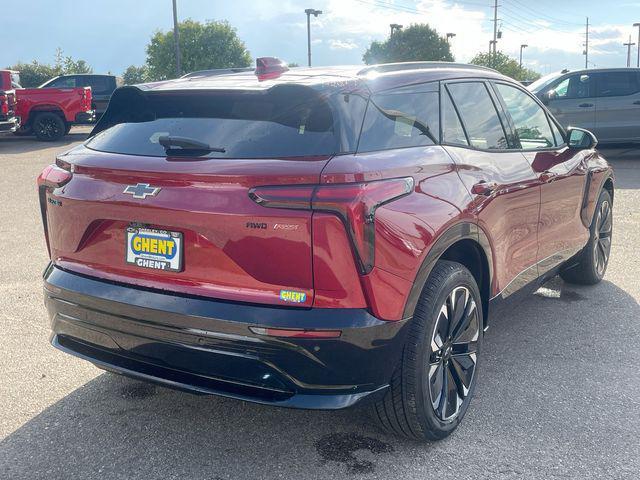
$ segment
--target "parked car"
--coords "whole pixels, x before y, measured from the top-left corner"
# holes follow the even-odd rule
[[[620,68],[618,69],[594,69],[555,73],[542,78],[530,85],[529,89],[539,97],[557,119],[565,126],[575,126],[585,128],[593,132],[601,143],[619,143],[640,141],[640,68]]]
[[[95,118],[99,119],[106,109],[112,94],[114,90],[124,84],[122,78],[111,75],[83,74],[72,74],[59,76],[49,80],[38,88],[64,88],[91,87],[92,95],[92,102],[91,107],[95,112]]]
[[[38,178],[43,227],[51,261],[44,274],[45,301],[51,321],[53,346],[110,371],[188,391],[226,396],[270,405],[316,409],[339,409],[368,401],[375,421],[392,432],[419,440],[444,438],[458,426],[472,398],[482,357],[483,334],[491,316],[558,273],[568,282],[594,284],[603,278],[609,257],[612,229],[613,171],[597,150],[595,136],[578,128],[564,130],[537,99],[516,82],[492,70],[466,65],[423,62],[374,66],[301,69],[291,72],[276,59],[259,59],[256,73],[226,73],[119,88],[88,141],[59,156]]]
[[[0,132],[14,132],[19,128],[20,124],[19,118],[16,114],[16,100],[15,91],[11,90],[0,90]]]
[[[54,141],[59,139],[69,132],[72,125],[76,123],[85,123],[94,120],[94,113],[91,108],[91,89],[87,87],[50,89],[26,89],[21,87],[19,81],[19,72],[7,70],[0,70],[0,91],[14,86],[17,103],[16,112],[22,126],[14,133],[22,135],[34,135],[41,141]]]

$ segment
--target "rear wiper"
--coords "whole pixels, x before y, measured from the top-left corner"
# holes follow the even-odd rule
[[[199,156],[210,152],[225,153],[227,149],[220,147],[213,147],[205,143],[188,137],[170,136],[165,135],[158,137],[158,143],[164,147],[167,154],[170,155],[178,155]]]

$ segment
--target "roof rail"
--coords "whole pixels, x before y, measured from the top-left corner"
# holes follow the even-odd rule
[[[380,64],[368,66],[357,72],[357,75],[365,75],[371,72],[378,72],[383,73],[407,70],[414,70],[436,68],[443,68],[476,69],[500,73],[495,70],[488,67],[483,66],[451,62],[423,61],[416,61],[414,62],[403,62]]]
[[[255,70],[251,67],[238,67],[236,68],[213,69],[196,71],[185,74],[179,78],[207,77],[235,73],[246,72]]]

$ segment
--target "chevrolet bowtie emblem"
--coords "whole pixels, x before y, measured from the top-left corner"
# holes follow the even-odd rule
[[[135,185],[129,185],[124,189],[123,193],[127,194],[131,194],[135,198],[140,199],[144,199],[148,196],[156,196],[160,192],[161,188],[157,187],[152,187],[148,184],[144,183],[139,183]]]

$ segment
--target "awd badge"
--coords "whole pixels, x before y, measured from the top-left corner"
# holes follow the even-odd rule
[[[296,303],[304,303],[306,300],[306,293],[302,292],[287,290],[281,290],[279,296],[280,300],[287,302]]]

